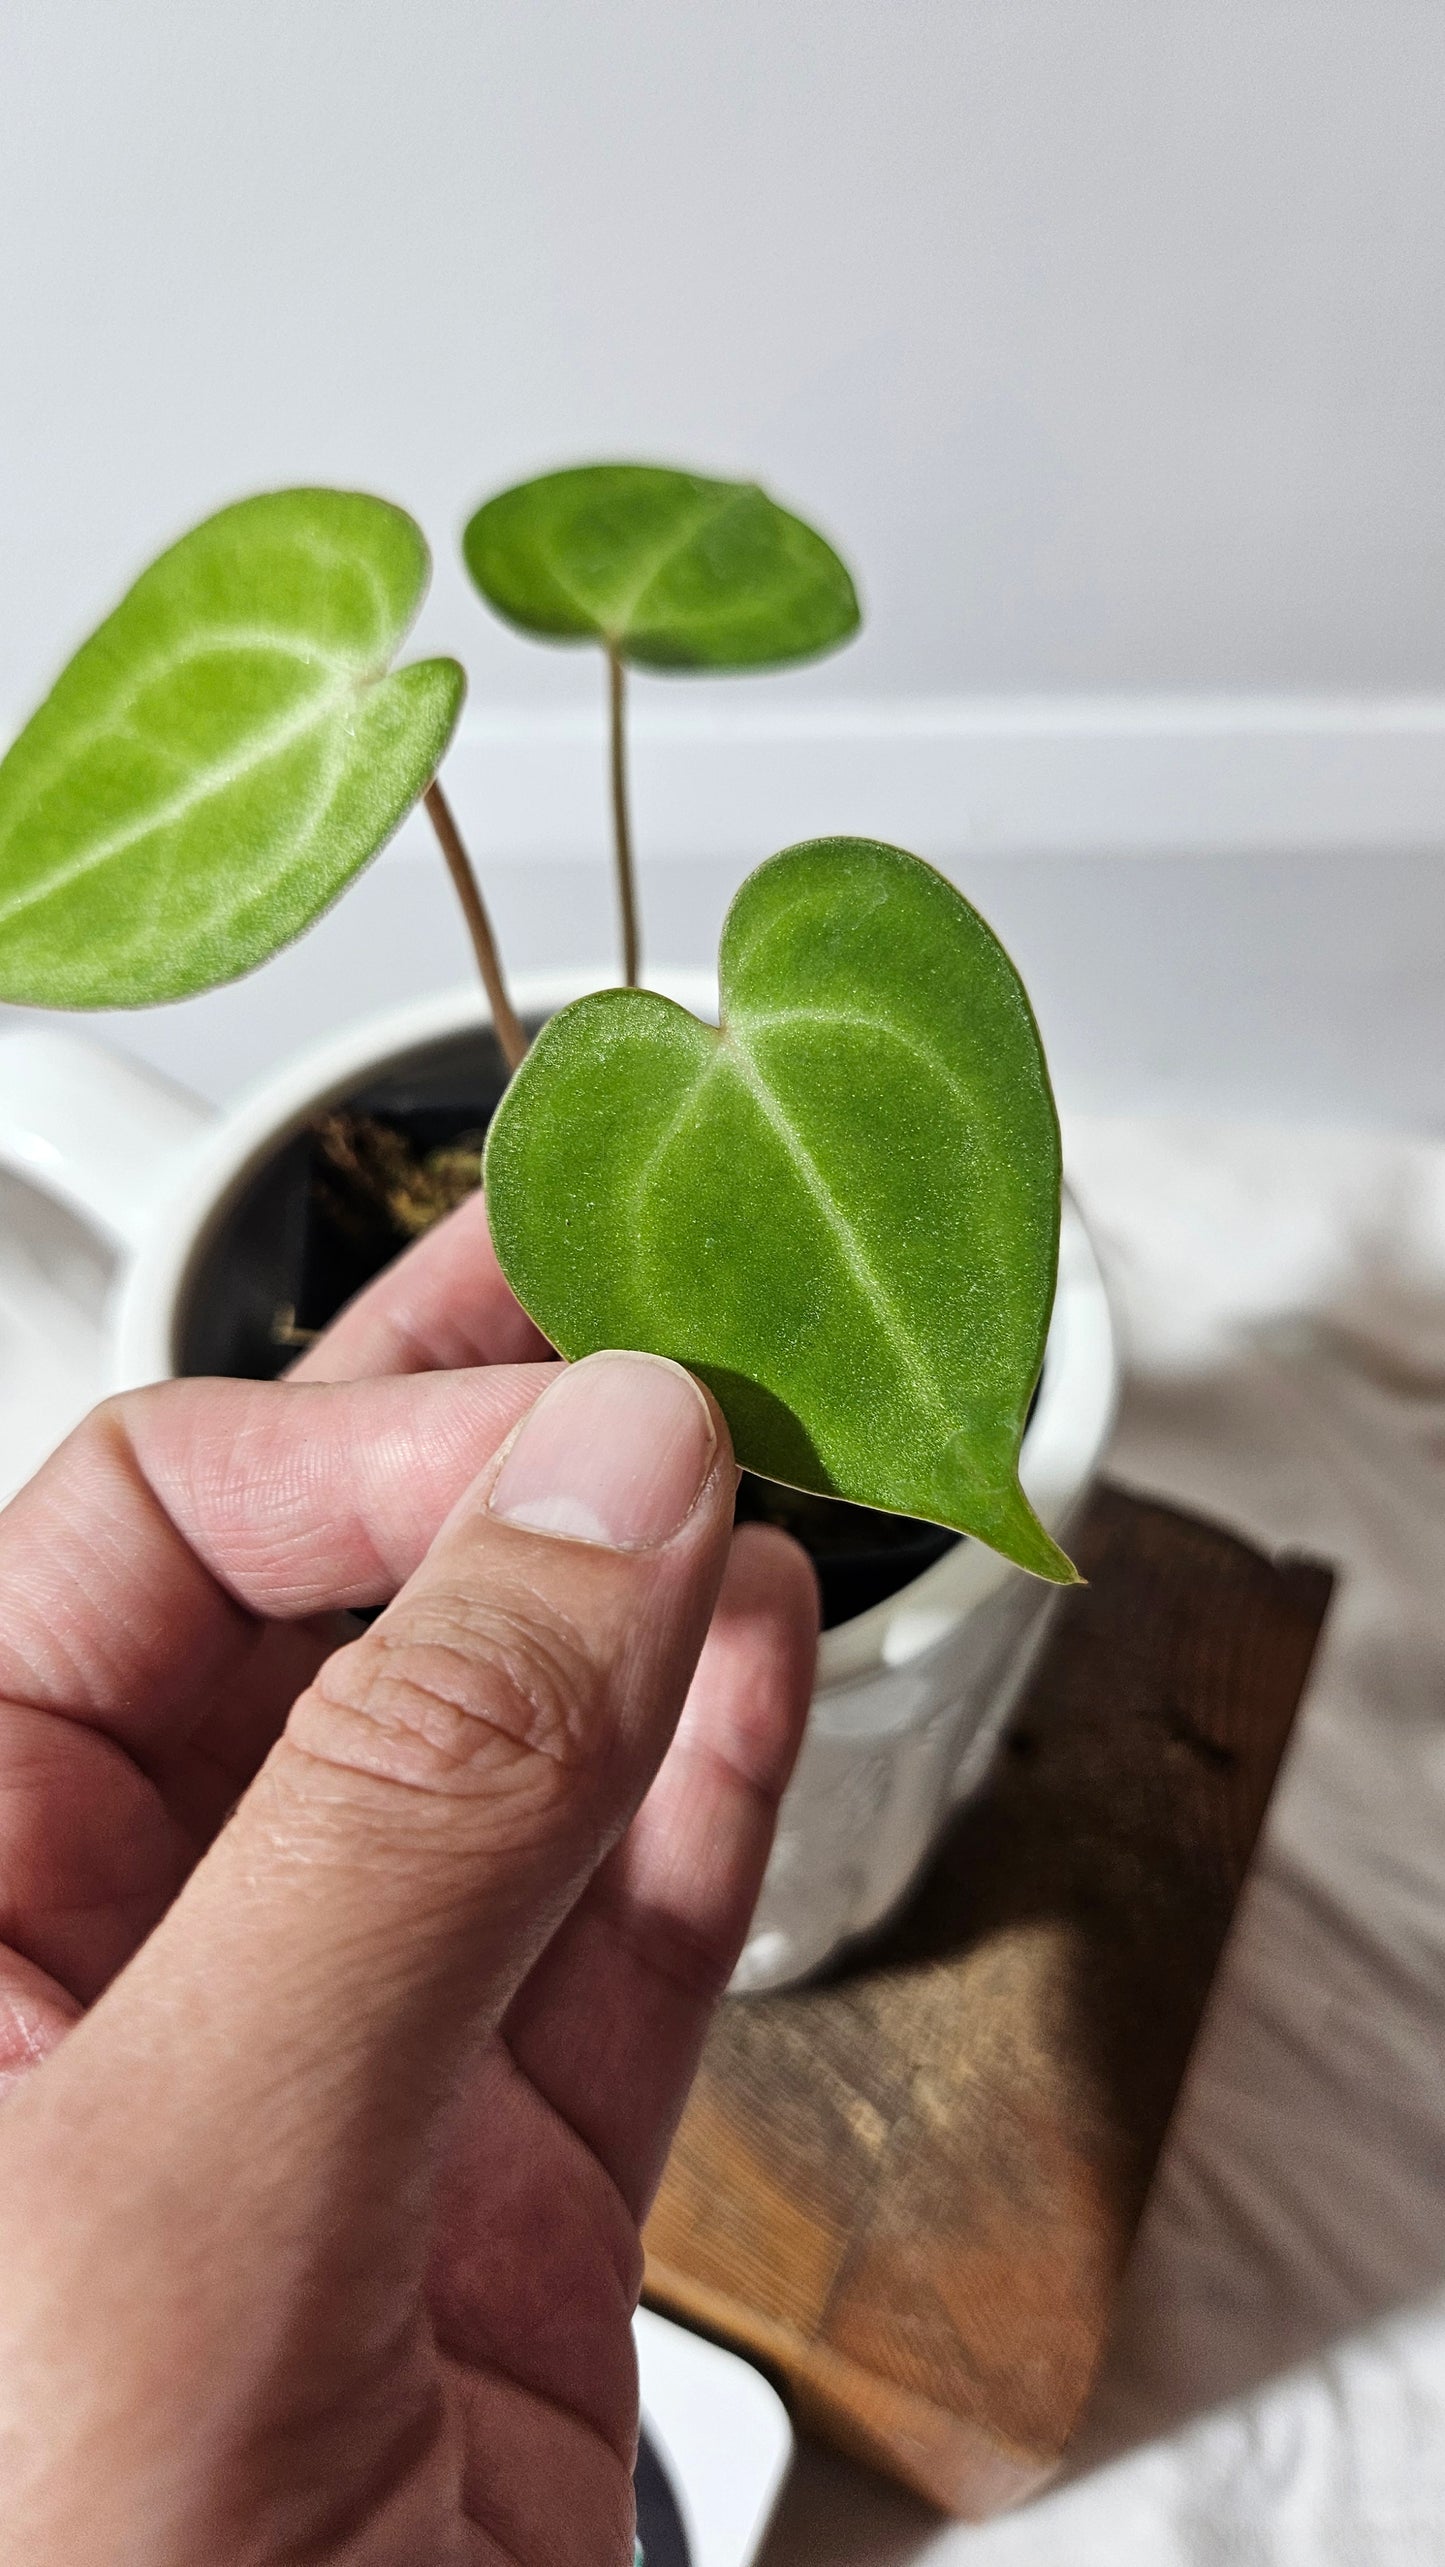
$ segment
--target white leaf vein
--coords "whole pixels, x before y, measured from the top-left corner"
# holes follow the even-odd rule
[[[920,1403],[947,1436],[956,1426],[925,1351],[871,1258],[864,1243],[783,1104],[744,1049],[724,1036],[718,1053],[741,1078],[836,1241],[845,1266],[876,1317]]]
[[[941,1061],[938,1056],[892,1020],[838,1008],[801,1006],[737,1016],[732,1022],[751,1033],[779,1027],[813,1024],[830,1031],[839,1027],[865,1034],[871,1039],[884,1038],[900,1047],[952,1095],[964,1112],[978,1112],[979,1097]]]
[[[727,1029],[719,1034],[715,1052],[689,1087],[638,1172],[632,1191],[633,1218],[641,1235],[643,1207],[665,1156],[678,1140],[702,1102],[706,1088],[719,1069],[729,1070],[738,1078],[767,1123],[796,1176],[833,1237],[844,1268],[863,1297],[919,1403],[946,1438],[958,1425],[923,1347],[787,1111],[755,1063]]]
[[[102,838],[91,840],[77,850],[69,863],[52,868],[44,877],[0,897],[0,924],[6,924],[120,856],[130,848],[188,818],[191,813],[250,776],[310,734],[329,726],[353,690],[338,687],[320,699],[311,699],[304,713],[258,731],[239,756],[208,766],[198,780],[165,799],[150,805],[136,818]]]

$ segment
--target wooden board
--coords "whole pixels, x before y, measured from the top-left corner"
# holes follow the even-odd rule
[[[649,2299],[752,2353],[780,2379],[801,2421],[951,2511],[978,2519],[1036,2489],[1057,2469],[1103,2354],[1128,2252],[1302,1690],[1331,1590],[1329,1570],[1299,1558],[1271,1562],[1216,1527],[1103,1487],[1074,1546],[1090,1585],[1066,1599],[985,1792],[960,1812],[920,1894],[864,1965],[817,1987],[722,2008],[647,2232]]]

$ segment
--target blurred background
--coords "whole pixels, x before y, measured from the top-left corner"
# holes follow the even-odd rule
[[[828,529],[859,570],[868,629],[837,661],[779,678],[637,682],[634,775],[651,959],[705,962],[736,879],[774,846],[837,827],[892,837],[945,864],[1002,931],[1032,984],[1065,1101],[1438,1124],[1445,1115],[1445,331],[1445,196],[1439,177],[1445,10],[1426,0],[730,0],[125,0],[10,0],[0,24],[0,716],[17,725],[69,649],[157,547],[224,499],[309,478],[375,488],[421,518],[437,558],[420,640],[463,658],[473,691],[448,778],[486,869],[513,968],[611,957],[597,659],[536,648],[492,623],[462,579],[455,541],[467,510],[499,484],[566,461],[631,455],[757,477]],[[249,985],[115,1027],[123,1041],[215,1096],[362,1008],[463,979],[469,959],[435,853],[415,823],[321,930]]]

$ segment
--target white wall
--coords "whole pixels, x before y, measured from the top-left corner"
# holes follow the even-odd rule
[[[590,828],[592,664],[527,646],[490,625],[453,566],[456,526],[489,487],[547,463],[615,450],[757,473],[833,529],[860,567],[870,628],[837,662],[777,680],[655,684],[654,851],[682,871],[654,892],[655,944],[700,959],[725,878],[799,828],[860,825],[916,843],[1009,909],[1059,1055],[1111,1100],[1167,1093],[1323,1112],[1445,1113],[1426,1022],[1445,1019],[1445,893],[1430,854],[1445,838],[1445,11],[1427,0],[388,0],[6,0],[0,46],[0,716],[18,719],[66,648],[158,543],[225,496],[291,479],[330,478],[384,489],[422,517],[439,555],[424,639],[468,661],[477,709],[458,784],[480,838],[513,867],[499,895],[528,954],[552,931],[569,831]],[[334,922],[290,973],[131,1033],[218,1086],[287,1035],[297,998],[325,1019],[353,1003],[353,934]],[[1214,977],[1173,1010],[1158,997],[1182,944]],[[440,982],[461,967],[442,930],[394,968]],[[1264,989],[1277,1037],[1257,1047],[1237,1011],[1239,978]],[[1116,848],[1170,863],[1167,889],[1112,863]],[[415,914],[396,856],[376,916]],[[1333,1020],[1323,1042],[1315,937],[1327,943]],[[1114,960],[1083,973],[1079,921]]]

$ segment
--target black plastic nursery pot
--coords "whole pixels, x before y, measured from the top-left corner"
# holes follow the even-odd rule
[[[507,1071],[491,1031],[480,1028],[419,1047],[328,1107],[304,1129],[282,1142],[231,1200],[193,1270],[179,1352],[181,1373],[275,1378],[351,1298],[474,1184],[487,1125],[506,1087]],[[780,1523],[802,1540],[819,1575],[825,1629],[848,1621],[903,1588],[952,1548],[959,1537],[933,1524],[786,1489],[745,1473],[738,1493],[738,1519]]]

